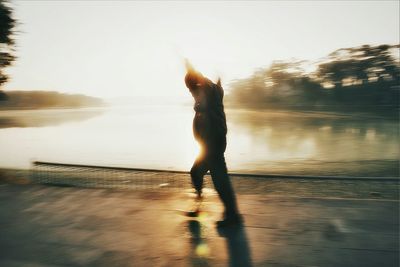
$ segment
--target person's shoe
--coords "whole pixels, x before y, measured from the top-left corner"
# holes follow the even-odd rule
[[[188,217],[198,217],[200,213],[200,210],[199,209],[195,209],[197,210],[188,211],[184,214]]]
[[[199,194],[197,194],[195,200],[195,202],[202,202],[203,200],[203,195]]]
[[[232,216],[226,217],[222,220],[216,222],[217,228],[235,227],[239,227],[243,225],[243,219],[241,215],[234,215],[236,216]]]

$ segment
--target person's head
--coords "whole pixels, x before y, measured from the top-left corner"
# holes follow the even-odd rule
[[[203,78],[201,74],[197,72],[193,71],[188,71],[185,76],[185,83],[187,88],[191,91],[195,91],[201,86]]]
[[[200,72],[196,71],[187,58],[186,60],[185,58],[185,65],[187,73],[186,72],[185,78],[185,82],[186,86],[190,91],[195,98],[199,93],[199,89],[204,83],[205,78],[204,77]]]

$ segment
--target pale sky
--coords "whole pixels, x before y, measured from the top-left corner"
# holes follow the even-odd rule
[[[154,1],[150,2],[130,1],[29,1],[12,1],[19,24],[17,40],[17,62],[6,71],[11,75],[11,81],[5,85],[5,90],[53,90],[70,93],[81,93],[99,97],[140,96],[163,98],[169,96],[180,98],[190,97],[183,83],[184,70],[183,58],[189,58],[199,70],[212,79],[221,76],[225,87],[232,80],[250,75],[254,69],[267,66],[274,60],[295,58],[299,59],[316,60],[339,48],[357,46],[364,44],[399,44],[399,1],[251,1],[217,2],[212,1],[196,2]]]

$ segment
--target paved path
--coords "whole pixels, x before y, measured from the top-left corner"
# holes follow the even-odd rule
[[[102,189],[92,189],[31,185],[0,184],[0,266],[8,267],[23,266],[84,266],[103,267],[124,266],[242,266],[353,266],[399,266],[399,200],[375,200],[334,198],[275,195],[260,195],[238,194],[240,207],[245,219],[245,228],[218,232],[214,225],[221,212],[221,206],[216,195],[209,191],[204,204],[204,213],[197,221],[181,216],[177,210],[190,208],[191,196],[187,191],[137,191]]]

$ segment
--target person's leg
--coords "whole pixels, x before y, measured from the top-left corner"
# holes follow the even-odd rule
[[[228,175],[227,170],[225,159],[223,153],[221,153],[216,155],[212,155],[209,159],[210,170],[215,189],[218,193],[220,198],[223,203],[225,208],[224,219],[228,220],[232,219],[233,220],[239,220],[239,215],[236,198],[230,179]]]
[[[207,172],[209,169],[208,164],[204,156],[205,155],[200,155],[195,161],[190,171],[191,176],[192,184],[196,191],[198,197],[201,197],[203,185],[204,176]]]

